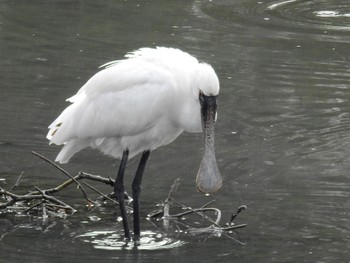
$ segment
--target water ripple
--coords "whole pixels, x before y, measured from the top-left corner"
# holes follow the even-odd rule
[[[282,22],[284,22],[298,26],[331,30],[340,30],[349,31],[350,5],[349,1],[340,1],[342,0],[334,1],[308,1],[288,0],[286,1],[278,1],[266,6],[266,11],[270,11],[271,15],[277,18]]]
[[[268,2],[247,0],[234,3],[228,0],[215,1],[203,2],[200,7],[196,6],[196,13],[198,17],[209,18],[219,21],[221,25],[225,25],[244,30],[256,28],[262,28],[274,32],[278,29],[280,37],[291,37],[288,35],[292,33],[303,34],[307,34],[314,38],[327,38],[334,39],[332,33],[336,32],[342,34],[350,31],[350,2],[343,0],[330,1],[322,0],[310,0],[306,1],[294,0],[270,1]],[[254,34],[267,34],[264,31],[256,32],[254,30]]]
[[[91,231],[76,237],[84,242],[92,244],[94,248],[98,249],[107,250],[128,250],[135,249],[133,242],[126,244],[122,236],[114,231]],[[143,231],[141,234],[140,245],[136,247],[139,250],[158,250],[169,249],[179,247],[184,245],[186,243],[184,241],[174,240],[161,234],[150,231]]]

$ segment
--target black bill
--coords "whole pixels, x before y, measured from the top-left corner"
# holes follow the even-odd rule
[[[217,105],[216,100],[217,96],[205,96],[204,94],[200,94],[201,113],[202,121],[202,127],[204,135],[205,146],[205,150],[204,154],[197,176],[196,181],[197,189],[202,192],[208,194],[213,193],[219,190],[222,186],[222,178],[218,169],[216,161],[215,152],[214,131],[214,127],[216,119],[216,113]]]

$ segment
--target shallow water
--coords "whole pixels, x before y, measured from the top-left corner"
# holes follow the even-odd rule
[[[164,200],[171,185],[178,176],[182,179],[178,192],[179,200],[193,207],[199,207],[211,199],[196,192],[194,183],[202,152],[202,138],[200,134],[183,134],[174,143],[153,152],[144,180],[142,198],[142,244],[138,248],[122,243],[122,227],[118,220],[118,210],[111,206],[99,209],[87,210],[83,199],[73,186],[60,196],[79,211],[66,219],[57,219],[46,222],[28,217],[0,214],[2,262],[77,262],[96,261],[111,262],[117,260],[125,262],[281,262],[348,262],[350,257],[350,189],[349,160],[350,98],[349,83],[350,5],[348,1],[287,0],[283,1],[236,0],[214,1],[1,1],[0,6],[0,88],[2,92],[0,99],[0,176],[12,185],[23,170],[23,180],[18,191],[25,192],[34,185],[43,188],[56,185],[65,179],[59,172],[31,154],[32,149],[52,159],[58,154],[58,147],[48,145],[45,137],[48,125],[67,104],[63,101],[73,94],[105,62],[121,58],[126,52],[145,46],[169,46],[181,48],[214,66],[222,83],[216,130],[216,149],[219,168],[225,181],[223,189],[213,197],[226,218],[240,205],[247,204],[248,210],[241,214],[237,222],[249,224],[246,228],[237,230],[237,237],[244,245],[224,237],[199,237],[178,233],[176,227],[168,229],[146,220],[146,216],[160,200]],[[73,174],[81,170],[113,177],[116,173],[115,161],[93,151],[87,150],[78,154],[65,168]],[[136,159],[128,167],[129,174],[135,170]]]

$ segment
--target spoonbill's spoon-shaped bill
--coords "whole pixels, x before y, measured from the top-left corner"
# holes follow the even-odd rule
[[[222,186],[222,178],[219,171],[217,166],[215,154],[214,137],[214,128],[216,113],[217,105],[216,101],[217,97],[215,96],[206,96],[201,93],[199,98],[201,106],[201,110],[202,124],[204,134],[205,150],[203,158],[196,179],[197,189],[202,192],[207,194],[215,192],[219,190]]]

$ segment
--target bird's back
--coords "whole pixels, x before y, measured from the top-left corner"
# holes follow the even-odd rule
[[[110,63],[102,70],[95,75],[72,97],[68,100],[73,103],[66,108],[58,118],[49,126],[50,130],[47,137],[52,143],[65,145],[56,160],[62,162],[67,162],[75,153],[88,146],[99,149],[104,153],[118,158],[127,147],[130,151],[130,157],[146,149],[151,150],[174,140],[184,129],[176,118],[184,114],[178,110],[188,107],[190,111],[197,107],[193,93],[190,87],[194,68],[198,65],[198,61],[188,54],[176,49],[158,48],[156,49],[141,49],[128,55],[126,60],[116,61]],[[200,125],[199,121],[196,125]]]

